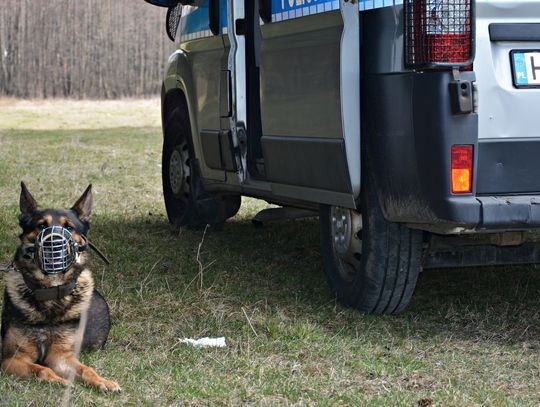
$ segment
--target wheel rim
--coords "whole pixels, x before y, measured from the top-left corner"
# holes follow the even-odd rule
[[[348,281],[353,280],[361,265],[362,243],[362,217],[360,213],[346,208],[332,206],[330,212],[331,240],[334,252],[339,264],[338,264],[341,277]]]
[[[169,162],[169,177],[171,189],[175,197],[184,199],[189,195],[189,179],[190,175],[189,158],[189,151],[185,142],[175,147],[171,154]]]

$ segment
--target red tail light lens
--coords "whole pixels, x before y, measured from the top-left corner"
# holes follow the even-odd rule
[[[460,66],[469,65],[472,61],[472,4],[473,0],[405,0],[405,14],[406,22],[405,26],[406,56],[407,65],[417,67],[434,67],[443,65]]]
[[[474,152],[474,148],[473,145],[453,145],[451,148],[451,183],[452,193],[457,194],[472,193],[473,156]]]
[[[470,57],[470,37],[466,34],[432,34],[434,35],[425,36],[429,45],[428,52],[425,56],[430,62],[437,63],[466,63]]]

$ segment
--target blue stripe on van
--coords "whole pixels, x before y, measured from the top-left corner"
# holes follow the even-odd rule
[[[293,19],[316,14],[327,12],[339,9],[339,0],[272,0],[272,22],[276,22]]]
[[[365,11],[379,8],[392,6],[399,5],[403,4],[403,0],[359,0],[359,7],[360,11]]]
[[[337,10],[339,9],[339,0],[272,0],[272,22],[276,22],[294,19],[306,16]],[[198,8],[193,9],[190,13],[183,16],[180,25],[181,40],[186,41],[198,38],[208,37],[212,35],[209,29],[209,19],[208,14],[209,4],[209,0],[204,0]],[[403,4],[403,0],[359,0],[359,10],[363,11]],[[220,30],[223,34],[227,32],[227,0],[220,0]]]

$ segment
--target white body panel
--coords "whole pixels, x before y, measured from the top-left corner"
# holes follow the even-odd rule
[[[476,39],[476,56],[474,64],[477,80],[479,103],[479,139],[523,138],[521,139],[540,138],[540,132],[537,125],[538,121],[540,97],[540,89],[517,89],[513,83],[510,55],[511,50],[540,50],[540,42],[524,42],[490,41],[489,25],[493,23],[540,23],[540,0],[477,0]]]

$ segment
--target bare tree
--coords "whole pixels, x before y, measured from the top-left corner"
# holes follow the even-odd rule
[[[151,6],[141,0],[2,0],[0,11],[0,94],[25,98],[44,97],[111,98],[154,95],[159,93],[165,61],[175,47],[167,38],[164,31],[166,10]]]

